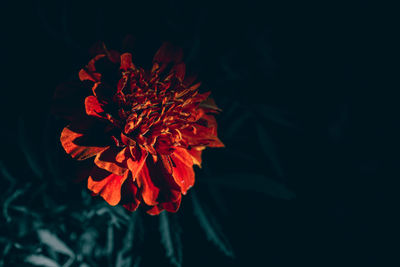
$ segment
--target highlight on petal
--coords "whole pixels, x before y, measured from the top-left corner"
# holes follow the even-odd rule
[[[118,175],[111,173],[99,168],[95,167],[92,172],[88,179],[88,189],[92,191],[93,193],[98,194],[103,197],[106,202],[113,206],[117,205],[121,199],[121,187],[124,182],[128,176],[128,170],[122,175]]]
[[[84,136],[84,134],[72,131],[68,126],[63,129],[60,139],[62,145],[64,149],[71,157],[76,159],[79,160],[84,160],[88,158],[92,157],[100,153],[106,149],[107,149],[107,147],[85,146],[80,145],[76,144],[77,139],[78,139]]]

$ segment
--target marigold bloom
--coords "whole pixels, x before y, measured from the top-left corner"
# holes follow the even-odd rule
[[[89,89],[90,94],[81,99],[81,105],[85,107],[85,115],[77,111],[63,115],[72,121],[61,133],[61,143],[66,152],[75,159],[82,160],[94,157],[94,167],[88,179],[88,188],[95,194],[99,194],[111,205],[121,204],[127,209],[134,212],[141,202],[149,214],[159,214],[163,209],[175,213],[180,206],[181,194],[185,194],[194,183],[195,177],[193,165],[201,166],[201,153],[207,147],[224,147],[223,143],[217,138],[217,122],[212,114],[219,111],[213,100],[209,98],[210,92],[198,93],[199,83],[194,83],[194,76],[185,77],[185,65],[182,61],[182,50],[173,46],[169,43],[164,43],[154,56],[152,69],[148,71],[134,65],[130,53],[119,54],[115,51],[109,51],[105,47],[78,73],[82,84],[75,89],[81,97]],[[68,86],[61,86],[55,96],[70,94]],[[63,100],[58,109],[62,111],[68,101]]]

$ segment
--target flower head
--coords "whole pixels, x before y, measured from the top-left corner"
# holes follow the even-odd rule
[[[95,194],[99,194],[111,205],[121,204],[127,209],[134,212],[141,202],[149,214],[157,214],[163,210],[176,212],[181,202],[181,194],[185,194],[194,183],[195,177],[193,165],[201,166],[201,153],[207,147],[220,147],[224,146],[217,136],[217,124],[213,114],[219,111],[213,100],[209,98],[210,92],[199,94],[200,83],[194,83],[195,76],[185,77],[185,65],[182,61],[182,50],[168,43],[164,43],[154,56],[152,70],[145,70],[134,65],[131,54],[107,50],[104,46],[79,74],[81,85],[75,89],[82,98],[79,106],[84,106],[84,112],[69,112],[66,117],[71,120],[70,124],[62,130],[60,141],[65,151],[75,159],[82,160],[94,157],[94,166],[88,178],[88,188]],[[65,94],[69,87],[64,86],[58,92],[58,96]],[[65,100],[61,103],[65,106]]]

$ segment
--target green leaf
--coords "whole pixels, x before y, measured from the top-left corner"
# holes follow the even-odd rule
[[[118,253],[116,258],[116,262],[115,267],[132,267],[132,261],[134,262],[134,266],[139,266],[141,259],[139,255],[134,255],[137,253],[132,253],[132,251],[134,244],[139,242],[141,237],[137,235],[138,228],[139,224],[139,215],[137,212],[133,212],[130,218],[125,236],[123,242],[123,247]]]
[[[295,194],[291,191],[284,185],[274,180],[258,174],[244,173],[231,173],[217,176],[205,177],[200,181],[205,182],[212,184],[221,185],[229,187],[240,190],[247,190],[262,193],[272,197],[288,200],[295,198]]]
[[[49,230],[44,229],[40,229],[36,232],[38,233],[39,240],[53,250],[62,254],[69,255],[67,256],[73,257],[75,256],[73,251],[61,240],[54,234],[49,231]]]
[[[249,112],[244,112],[239,115],[230,125],[226,132],[225,137],[228,138],[232,138],[237,132],[245,123],[251,116],[252,114]]]
[[[159,216],[160,221],[159,222],[159,228],[161,236],[161,241],[166,251],[166,255],[169,259],[172,264],[178,267],[182,266],[182,260],[183,256],[182,252],[181,229],[179,225],[177,220],[172,219],[174,215],[169,215],[166,211],[162,211]]]
[[[60,265],[58,263],[51,259],[43,255],[39,255],[29,255],[24,261],[33,265],[47,267],[60,267]]]
[[[208,240],[215,244],[226,256],[233,258],[234,254],[229,242],[223,233],[221,228],[212,214],[207,210],[205,206],[200,203],[198,199],[194,190],[192,188],[191,192],[193,207],[194,214],[197,218],[201,226],[205,232]]]

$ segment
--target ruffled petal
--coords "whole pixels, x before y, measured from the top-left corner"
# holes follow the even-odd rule
[[[108,147],[107,149],[97,155],[94,161],[95,164],[100,168],[108,171],[114,174],[119,175],[124,175],[124,174],[127,170],[127,163],[126,161],[120,162],[117,161],[117,157],[121,151],[122,150],[115,147]]]
[[[141,150],[137,152],[139,153],[130,152],[136,154],[134,155],[133,155],[127,159],[127,165],[132,175],[133,180],[135,180],[141,171],[146,161],[147,155],[148,157],[148,152],[144,150]]]
[[[186,194],[189,189],[194,185],[195,177],[193,166],[193,162],[191,154],[185,149],[181,148],[176,148],[175,152],[170,156],[173,163],[173,177],[175,181],[181,188],[183,194]]]
[[[124,182],[128,176],[128,170],[122,175],[118,175],[111,173],[99,168],[95,167],[92,172],[88,179],[88,189],[92,191],[93,193],[98,194],[103,197],[105,201],[109,204],[113,206],[117,205],[121,199],[121,187]]]
[[[136,180],[139,188],[141,189],[141,193],[143,200],[147,205],[152,206],[158,204],[157,200],[160,190],[154,183],[150,174],[147,164],[144,164]]]
[[[216,132],[215,128],[210,127],[206,127],[202,125],[197,124],[192,128],[188,128],[181,130],[182,135],[187,145],[192,146],[196,146],[219,147],[223,147],[225,146],[220,140],[217,136],[215,132]]]
[[[89,96],[85,98],[85,108],[87,115],[96,117],[103,118],[104,111],[103,106],[95,96]]]
[[[125,53],[121,55],[121,63],[120,67],[121,69],[126,71],[130,69],[135,69],[135,67],[133,63],[132,62],[132,54],[130,53]]]
[[[96,73],[96,69],[95,65],[97,62],[97,61],[106,56],[103,54],[95,56],[91,61],[90,59],[90,61],[86,67],[86,68],[80,70],[79,75],[80,80],[83,81],[88,80],[94,82],[99,82],[101,79],[101,74],[97,72]]]
[[[171,202],[161,203],[148,209],[146,212],[150,215],[158,215],[161,211],[166,210],[166,211],[175,213],[179,209],[181,202],[181,195],[179,194],[176,201]]]
[[[136,184],[135,185],[134,180],[131,175],[130,173],[128,177],[122,186],[121,193],[121,195],[122,193],[120,205],[121,204],[128,210],[132,212],[136,210],[138,207],[140,203],[140,201],[137,196],[138,192],[138,188]]]
[[[60,140],[63,147],[66,152],[73,158],[79,160],[84,160],[88,158],[92,157],[100,153],[106,149],[108,148],[106,147],[89,146],[85,146],[77,144],[77,140],[82,137],[84,137],[84,134],[75,132],[70,129],[67,125],[63,130],[61,134]]]
[[[192,147],[192,148],[187,150],[190,155],[192,156],[193,164],[198,165],[201,169],[202,157],[201,157],[203,150],[206,148],[203,146],[199,147]]]

